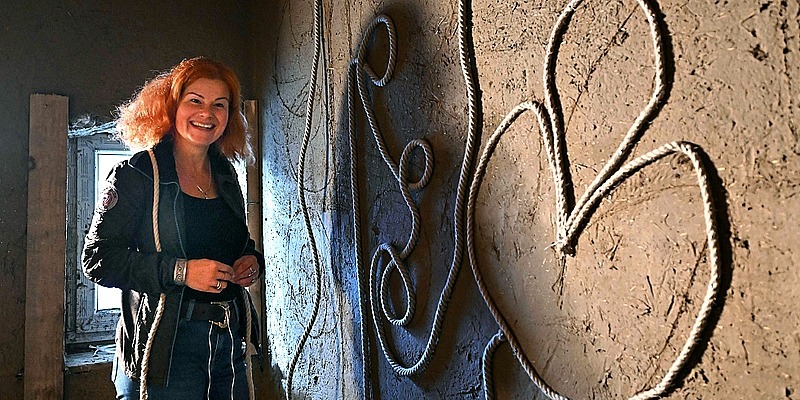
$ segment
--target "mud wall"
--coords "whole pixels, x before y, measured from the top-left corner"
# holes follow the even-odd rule
[[[248,13],[244,1],[223,6],[208,1],[194,2],[190,8],[180,4],[147,1],[131,3],[93,1],[65,4],[46,1],[5,1],[0,14],[0,101],[3,108],[0,118],[0,186],[3,190],[0,201],[0,304],[3,310],[3,328],[0,332],[0,399],[22,399],[24,383],[24,359],[26,252],[28,147],[28,104],[31,93],[54,93],[69,97],[71,119],[87,113],[108,121],[115,107],[130,96],[147,79],[189,56],[208,55],[230,64],[242,77],[247,91],[249,87]],[[109,380],[110,366],[98,370],[65,376],[65,394],[67,399],[108,398],[114,394]]]
[[[490,292],[532,365],[553,389],[572,398],[626,398],[658,384],[682,349],[713,277],[722,292],[696,342],[700,344],[669,398],[798,398],[800,354],[796,253],[800,232],[790,218],[799,209],[798,54],[798,2],[789,0],[740,2],[718,1],[658,2],[655,13],[663,37],[664,93],[627,161],[675,140],[695,143],[708,174],[718,246],[709,245],[703,200],[693,165],[685,156],[669,155],[637,172],[599,200],[575,238],[575,253],[559,263],[557,188],[536,118],[529,112],[520,117],[501,139],[487,168],[474,209],[476,262]],[[397,32],[397,55],[393,78],[385,87],[366,90],[391,158],[397,163],[407,142],[423,138],[431,147],[435,166],[427,186],[408,192],[419,211],[420,233],[406,261],[417,307],[407,328],[393,327],[378,313],[387,334],[387,347],[405,367],[417,362],[426,347],[443,290],[453,270],[457,190],[468,134],[469,101],[459,62],[458,5],[454,2],[369,1],[323,2],[321,54],[303,182],[316,249],[307,238],[297,179],[314,51],[312,1],[285,0],[258,6],[254,36],[254,84],[261,95],[265,175],[264,180],[265,251],[268,261],[267,323],[276,378],[274,390],[280,392],[319,295],[319,312],[293,371],[293,393],[300,398],[359,398],[364,392],[364,378],[378,398],[482,398],[481,354],[498,327],[485,304],[464,253],[435,352],[423,373],[404,378],[392,370],[379,345],[373,316],[358,295],[372,285],[359,287],[354,245],[352,198],[350,192],[347,83],[349,65],[371,20],[381,13],[391,16]],[[574,207],[656,91],[653,42],[644,12],[634,0],[606,2],[586,1],[578,8],[560,42],[553,76],[565,132],[566,205]],[[468,7],[481,114],[482,145],[512,108],[524,101],[545,102],[544,68],[548,39],[566,1],[473,1]],[[385,242],[400,251],[408,244],[413,220],[397,180],[385,163],[359,105],[357,143],[362,267],[367,270],[378,246]],[[492,363],[497,398],[541,398],[506,344],[501,344]],[[367,60],[381,76],[389,47],[381,26],[369,42]],[[396,271],[389,276],[388,304],[399,317],[405,312],[407,294]],[[407,181],[418,180],[426,165],[421,150],[411,151]],[[718,269],[712,277],[712,248],[719,251]],[[362,337],[369,341],[367,357],[362,359]],[[380,272],[390,263],[385,255],[376,266]],[[314,250],[319,253],[320,267],[314,267]]]

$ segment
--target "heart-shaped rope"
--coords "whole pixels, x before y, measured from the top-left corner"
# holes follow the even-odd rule
[[[514,354],[529,377],[540,390],[551,399],[568,399],[553,389],[543,380],[527,357],[513,331],[496,305],[482,277],[475,252],[474,238],[475,224],[475,204],[488,163],[501,137],[520,115],[527,111],[533,111],[537,118],[556,189],[557,226],[554,247],[562,264],[566,255],[574,253],[573,247],[585,225],[591,217],[598,203],[623,181],[645,167],[671,154],[680,153],[691,161],[696,174],[703,203],[709,254],[710,276],[706,295],[687,339],[680,353],[660,382],[654,387],[634,395],[632,399],[640,400],[660,397],[676,385],[680,371],[688,365],[690,355],[701,345],[702,333],[708,328],[710,316],[720,296],[720,264],[717,221],[707,170],[699,147],[691,143],[679,141],[666,144],[623,165],[646,128],[648,122],[661,107],[667,94],[664,61],[663,40],[654,8],[647,0],[637,0],[647,18],[654,45],[656,75],[653,96],[629,129],[620,145],[571,211],[567,208],[566,193],[570,183],[563,170],[567,164],[565,149],[564,129],[555,86],[555,61],[560,41],[575,10],[582,0],[572,0],[560,15],[550,37],[545,62],[545,106],[535,102],[521,103],[510,112],[487,141],[475,171],[467,204],[467,248],[470,264],[481,294],[495,319],[500,326],[500,331],[487,346],[484,357],[486,396],[492,398],[491,378],[486,376],[490,368],[490,356],[501,340],[507,340]]]

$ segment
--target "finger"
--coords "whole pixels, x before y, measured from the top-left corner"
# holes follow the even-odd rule
[[[234,269],[238,274],[249,269],[253,269],[258,270],[258,265],[256,257],[251,255],[246,255],[241,257],[234,262]]]
[[[254,274],[253,275],[249,275],[249,274],[246,270],[245,273],[242,275],[235,277],[235,278],[233,282],[240,285],[244,286],[248,286],[258,279],[258,276]]]
[[[229,266],[225,264],[220,263],[217,267],[217,272],[215,275],[216,279],[224,280],[229,281],[235,278],[235,271]]]
[[[244,287],[248,287],[252,285],[256,282],[257,282],[258,278],[253,276],[254,277],[243,277],[239,279],[235,282],[237,284]]]
[[[231,272],[225,272],[219,271],[216,275],[216,279],[222,281],[233,281],[236,279],[236,275]]]
[[[228,264],[219,263],[217,267],[217,269],[218,271],[227,273],[231,274],[234,272],[234,268],[231,268],[233,267],[226,265]]]
[[[247,263],[243,263],[239,268],[235,269],[234,279],[238,279],[251,278],[257,275],[258,270],[258,266],[248,265]]]

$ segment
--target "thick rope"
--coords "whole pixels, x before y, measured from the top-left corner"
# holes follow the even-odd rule
[[[310,216],[307,205],[304,182],[305,174],[305,163],[307,151],[310,142],[314,102],[320,55],[322,45],[321,40],[321,14],[322,0],[315,0],[314,5],[314,26],[313,30],[314,42],[314,52],[306,110],[304,134],[298,164],[298,194],[307,234],[315,268],[315,295],[312,313],[297,346],[288,368],[286,383],[286,399],[290,400],[292,395],[292,388],[294,372],[303,348],[310,334],[318,315],[321,301],[322,281],[322,270]]]
[[[430,334],[421,356],[410,366],[403,365],[389,347],[382,318],[397,326],[406,326],[413,316],[415,304],[415,297],[405,260],[412,251],[419,237],[420,215],[410,195],[410,189],[421,189],[428,183],[433,167],[432,151],[426,141],[418,139],[409,142],[403,150],[399,167],[394,161],[384,141],[369,101],[364,76],[368,75],[375,86],[383,87],[392,76],[396,51],[394,27],[390,19],[382,15],[375,18],[366,30],[357,54],[350,66],[348,89],[351,171],[351,186],[354,216],[354,234],[357,269],[359,273],[359,289],[363,288],[364,281],[361,254],[361,228],[357,172],[356,128],[354,104],[356,88],[368,123],[382,158],[397,181],[412,218],[409,237],[403,249],[398,252],[390,243],[379,244],[373,256],[369,272],[369,296],[372,316],[377,336],[383,353],[392,368],[398,375],[405,376],[421,373],[429,364],[442,334],[442,325],[460,269],[463,255],[464,207],[472,167],[474,160],[478,113],[476,87],[470,66],[470,48],[468,44],[468,14],[466,6],[462,1],[460,8],[459,31],[460,63],[467,88],[469,110],[469,123],[464,158],[462,163],[454,213],[454,231],[455,241],[453,259],[445,285],[439,298]],[[379,79],[370,66],[365,62],[367,42],[378,23],[385,25],[389,39],[389,60],[383,77]],[[389,276],[395,269],[400,274],[406,294],[406,311],[400,319],[394,316],[387,306]],[[410,154],[414,148],[421,148],[425,157],[425,168],[419,182],[408,182],[407,170]],[[379,285],[375,282],[378,268],[384,256],[391,258],[381,274],[381,281]],[[362,352],[366,355],[366,348],[362,339]],[[382,306],[379,312],[377,304],[379,300]],[[378,285],[380,294],[374,293]]]
[[[250,301],[251,301],[249,292],[244,288],[242,288],[245,312],[246,327],[245,342],[245,347],[246,373],[250,400],[255,400],[255,389],[253,375],[252,357],[257,354],[255,347],[251,342],[252,336],[252,312],[250,306]]]
[[[165,306],[166,295],[162,293],[160,295],[153,323],[149,332],[142,360],[142,364],[140,382],[140,399],[145,400],[148,398],[147,389],[147,379],[150,355],[155,335],[163,315]],[[151,148],[148,152],[153,168],[153,191],[152,222],[155,246],[157,252],[161,253],[161,247],[158,220],[160,183],[158,164]]]
[[[493,373],[492,372],[492,365],[495,353],[500,344],[506,341],[505,336],[502,331],[498,331],[490,340],[485,347],[482,357],[482,374],[485,399],[488,400],[493,400],[495,397],[494,388],[494,384],[492,380]]]
[[[533,365],[528,359],[514,333],[492,298],[491,294],[488,290],[478,267],[474,246],[474,224],[475,202],[489,161],[501,137],[519,116],[527,110],[533,110],[539,121],[540,128],[544,133],[548,130],[542,126],[546,124],[545,110],[537,103],[522,103],[516,107],[508,114],[488,140],[476,167],[475,175],[469,193],[467,221],[467,251],[470,264],[480,292],[489,309],[509,343],[513,353],[533,383],[550,399],[567,400],[548,385],[540,376]],[[491,378],[484,377],[484,381]]]
[[[492,298],[481,275],[474,249],[474,207],[488,163],[501,137],[515,120],[525,111],[532,110],[536,114],[556,188],[557,227],[555,248],[561,260],[568,253],[572,253],[574,244],[598,203],[623,181],[638,171],[670,154],[679,153],[690,159],[696,174],[703,202],[709,255],[710,273],[709,282],[705,297],[689,335],[680,353],[660,382],[653,388],[634,395],[631,399],[639,400],[660,398],[677,385],[679,372],[688,366],[690,355],[701,345],[701,334],[708,326],[711,313],[720,296],[720,262],[717,223],[708,175],[697,145],[686,142],[672,142],[639,157],[621,167],[646,128],[646,123],[660,108],[666,96],[663,42],[652,6],[644,0],[637,0],[647,17],[656,55],[656,82],[653,95],[647,105],[634,122],[616,152],[606,164],[571,212],[567,209],[566,194],[569,185],[563,172],[566,163],[564,131],[554,80],[556,55],[559,41],[580,0],[574,0],[569,3],[557,21],[548,45],[545,64],[545,108],[537,103],[523,103],[514,108],[501,123],[489,139],[480,158],[470,190],[467,220],[467,245],[469,261],[481,294],[523,368],[535,385],[551,399],[567,399],[548,386],[527,358],[521,345]],[[484,377],[487,395],[491,394],[490,378]]]
[[[647,19],[651,37],[653,41],[654,63],[655,74],[653,92],[649,101],[628,130],[620,145],[595,178],[575,205],[575,210],[581,210],[601,184],[607,181],[610,177],[628,157],[646,129],[647,124],[662,106],[667,94],[666,81],[667,77],[663,39],[652,4],[647,0],[637,0]],[[573,212],[564,227],[566,235],[560,239],[564,241],[564,245],[570,248],[574,246],[575,234],[577,227]],[[564,140],[564,131],[555,133],[560,140]],[[545,73],[550,74],[551,70]],[[553,69],[552,74],[556,74]]]
[[[358,181],[357,171],[358,166],[355,142],[356,131],[355,116],[355,95],[352,85],[348,84],[347,91],[349,145],[350,149],[351,193],[353,212],[353,221],[354,231],[353,235],[354,253],[358,283],[359,315],[359,331],[361,342],[362,380],[364,386],[363,399],[372,399],[370,374],[371,368],[370,345],[369,338],[366,333],[366,326],[367,322],[366,311],[367,288],[364,277],[363,263],[361,247],[361,226]],[[355,63],[351,63],[348,69],[348,82],[354,81],[357,71]]]

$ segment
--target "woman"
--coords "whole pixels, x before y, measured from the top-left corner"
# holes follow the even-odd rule
[[[264,261],[247,232],[243,198],[231,160],[246,159],[249,155],[245,134],[246,124],[241,109],[240,85],[236,76],[227,66],[206,58],[195,58],[184,61],[146,84],[129,103],[121,107],[118,123],[119,136],[131,148],[146,148],[113,168],[87,235],[83,255],[83,271],[93,281],[104,286],[122,288],[122,314],[117,328],[115,361],[112,376],[119,399],[248,399],[251,389],[246,374],[244,341],[250,335],[253,348],[258,348],[256,324],[254,311],[245,287],[252,285],[263,272]]]

